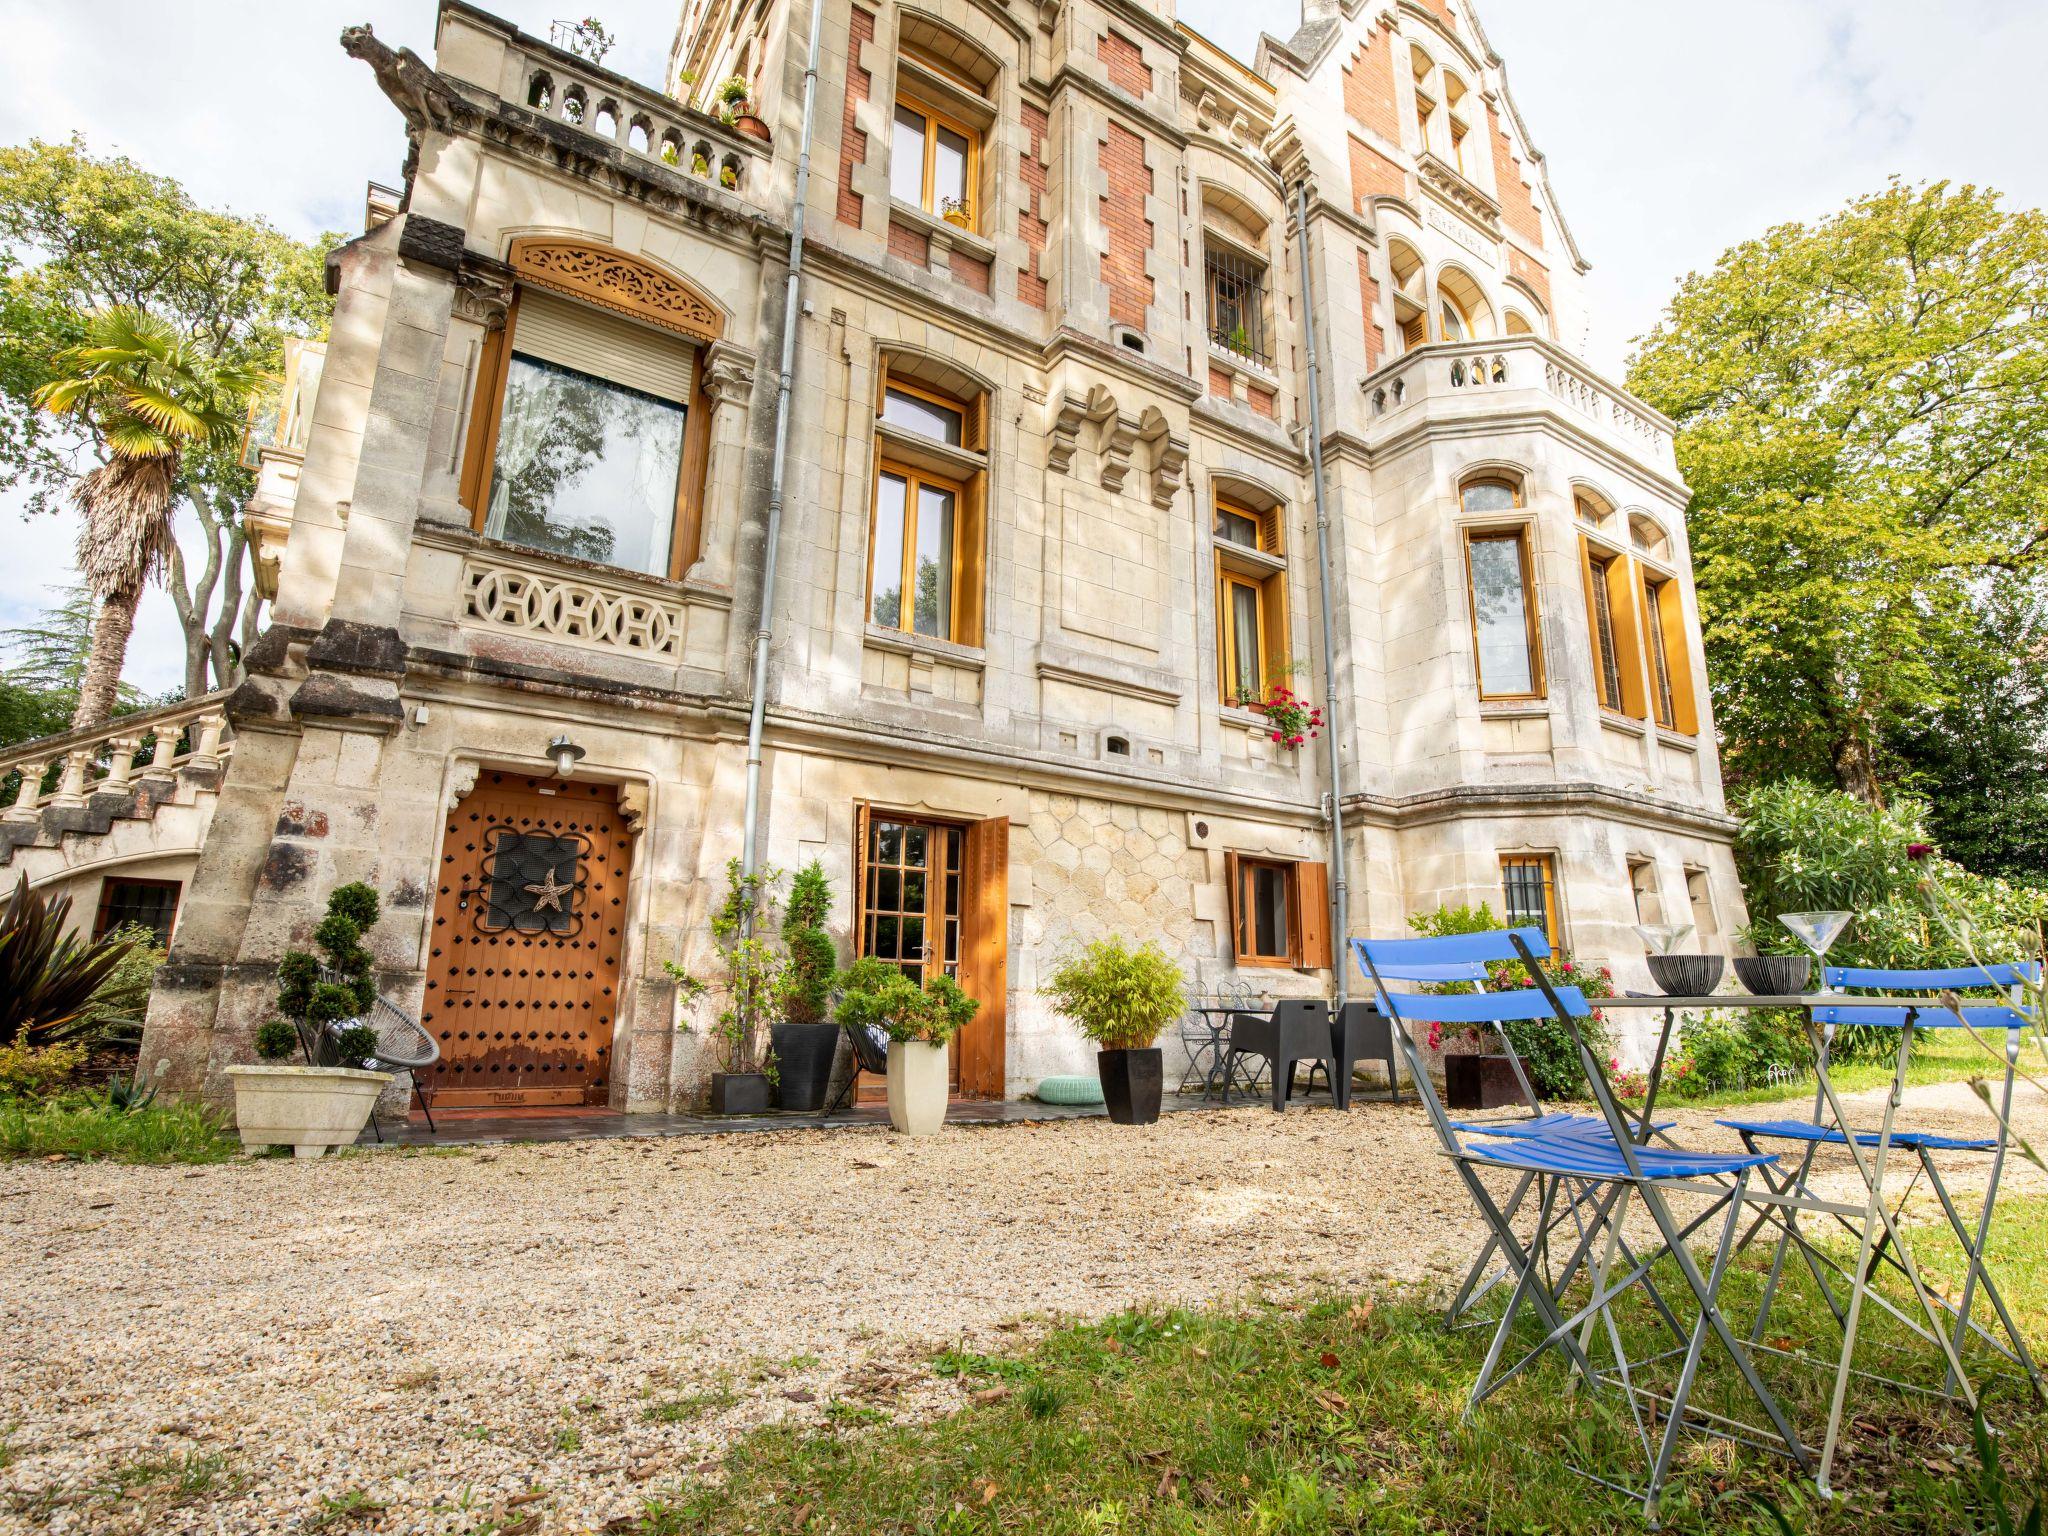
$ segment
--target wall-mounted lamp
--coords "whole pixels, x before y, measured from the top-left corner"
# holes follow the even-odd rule
[[[556,776],[566,780],[572,776],[577,763],[587,755],[586,750],[572,741],[565,733],[554,738],[549,744],[548,750],[554,764]]]

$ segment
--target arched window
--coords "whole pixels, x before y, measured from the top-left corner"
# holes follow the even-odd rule
[[[1520,483],[1495,473],[1471,477],[1459,488],[1477,679],[1482,700],[1534,699],[1543,696],[1544,682],[1528,521],[1523,514]]]
[[[1418,47],[1410,50],[1414,84],[1414,126],[1418,150],[1427,151],[1434,148],[1434,127],[1439,105],[1434,79],[1435,62]]]
[[[680,280],[625,252],[565,239],[515,240],[509,259],[519,285],[504,327],[487,334],[477,372],[459,488],[477,530],[489,538],[655,576],[675,578],[694,556],[710,412],[701,395],[702,344],[719,337],[722,319],[707,301]]]
[[[1403,351],[1410,351],[1425,344],[1429,338],[1429,327],[1424,262],[1415,247],[1397,237],[1389,241],[1389,263],[1394,289],[1394,315]]]
[[[1532,324],[1520,311],[1511,309],[1506,312],[1504,331],[1507,336],[1530,335],[1537,334]]]
[[[1455,342],[1483,339],[1492,336],[1494,331],[1492,307],[1484,292],[1475,280],[1460,267],[1447,266],[1439,272],[1436,283],[1438,334],[1441,340]]]
[[[1454,168],[1469,179],[1474,176],[1473,153],[1474,137],[1471,131],[1469,115],[1469,95],[1463,81],[1446,69],[1441,74],[1451,162]]]
[[[996,60],[965,37],[925,17],[905,13],[899,25],[897,91],[891,123],[889,174],[891,199],[976,232],[988,229],[983,207],[984,148],[995,122],[990,98],[999,70]]]
[[[987,465],[986,390],[955,368],[907,353],[883,357],[876,420],[876,470],[869,542],[868,622],[878,627],[969,646],[981,645],[985,594],[984,561]]]

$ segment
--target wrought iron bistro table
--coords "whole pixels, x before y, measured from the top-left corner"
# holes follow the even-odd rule
[[[1702,996],[1628,995],[1589,1000],[1597,1009],[1663,1009],[1664,1016],[1645,1089],[1645,1097],[1634,1139],[1639,1144],[1648,1144],[1662,1073],[1678,1013],[1688,1011],[1783,1008],[1800,1010],[1817,1061],[1821,1060],[1821,1042],[1812,1017],[1812,1009],[1829,1006],[1895,1008],[1921,1013],[1936,1010],[1940,1005],[1927,995],[1898,996],[1819,992],[1788,995],[1725,993]]]
[[[1231,1017],[1236,1014],[1270,1012],[1270,1001],[1253,999],[1245,1001],[1194,1005],[1188,1012],[1198,1017],[1208,1036],[1191,1048],[1192,1065],[1203,1082],[1202,1096],[1206,1098],[1221,1091],[1227,1064],[1227,1050]],[[1240,1068],[1249,1074],[1248,1088],[1255,1092],[1264,1068]],[[1184,1077],[1183,1092],[1188,1080]]]

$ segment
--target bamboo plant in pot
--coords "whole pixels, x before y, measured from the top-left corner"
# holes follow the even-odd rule
[[[940,975],[918,985],[893,964],[870,956],[858,961],[838,977],[841,993],[837,1014],[842,1028],[879,1030],[889,1038],[887,1080],[888,1107],[892,1128],[906,1135],[931,1135],[943,1126],[948,1104],[948,1046],[955,1035],[971,1021],[981,1004],[966,994],[952,978]]]
[[[738,858],[728,860],[728,892],[709,924],[725,976],[721,982],[707,983],[673,961],[664,964],[683,1001],[690,1004],[715,989],[723,1001],[709,1031],[716,1057],[710,1083],[710,1112],[725,1115],[758,1114],[768,1110],[777,1072],[768,1034],[782,990],[787,960],[765,934],[772,931],[777,899],[772,891],[780,872],[765,866],[751,875],[743,873]]]
[[[333,1028],[369,1014],[377,1000],[372,957],[360,941],[378,919],[381,907],[375,890],[359,881],[338,887],[329,897],[327,913],[312,934],[328,963],[305,951],[288,951],[279,962],[277,1003],[282,1016],[260,1026],[255,1043],[262,1065],[237,1065],[226,1069],[234,1087],[237,1127],[244,1150],[257,1153],[273,1145],[291,1145],[297,1158],[319,1158],[329,1147],[353,1145],[394,1073],[364,1068],[376,1047],[376,1032],[364,1024]]]
[[[824,1107],[840,1032],[827,1018],[839,955],[824,926],[831,907],[831,889],[820,863],[815,860],[794,875],[784,910],[782,939],[787,958],[780,989],[781,1019],[770,1030],[778,1077],[778,1103],[783,1110],[814,1112]]]
[[[1163,1028],[1186,1010],[1185,979],[1179,967],[1153,941],[1131,949],[1119,935],[1096,941],[1058,965],[1039,990],[1057,1012],[1071,1019],[1084,1036],[1098,1045],[1098,1067],[1109,1117],[1118,1124],[1151,1124],[1159,1118],[1163,1089],[1162,1052],[1153,1043]]]

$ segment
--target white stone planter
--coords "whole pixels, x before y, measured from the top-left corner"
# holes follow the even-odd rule
[[[937,1134],[944,1124],[949,1098],[949,1064],[947,1047],[922,1043],[892,1041],[888,1048],[887,1099],[891,1126],[900,1133],[917,1136]]]
[[[260,1066],[227,1067],[235,1089],[236,1120],[244,1152],[258,1152],[274,1145],[291,1145],[297,1158],[318,1158],[330,1147],[352,1145],[366,1125],[377,1099],[396,1074],[338,1067]]]

